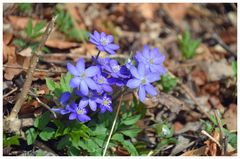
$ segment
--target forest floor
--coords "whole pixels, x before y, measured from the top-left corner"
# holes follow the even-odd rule
[[[97,56],[97,49],[87,41],[87,32],[102,31],[113,35],[116,43],[120,45],[121,51],[112,57],[123,61],[138,50],[142,50],[144,44],[158,48],[166,58],[164,65],[169,72],[167,78],[162,79],[158,87],[159,93],[156,97],[148,98],[144,104],[146,109],[145,116],[136,123],[142,130],[135,140],[145,142],[146,146],[145,151],[139,149],[139,155],[174,156],[209,156],[224,155],[237,156],[237,150],[237,64],[237,5],[228,3],[222,4],[194,4],[190,3],[168,4],[60,4],[39,4],[21,5],[12,4],[4,6],[3,19],[3,111],[4,119],[9,115],[18,98],[26,77],[27,70],[30,65],[31,53],[34,48],[34,43],[40,42],[41,37],[29,38],[27,30],[31,18],[33,25],[40,22],[45,22],[45,26],[50,21],[57,10],[60,14],[56,23],[56,27],[46,42],[44,49],[33,75],[33,82],[30,90],[38,96],[29,96],[18,113],[18,119],[34,119],[47,110],[39,103],[38,99],[51,106],[51,101],[44,96],[49,92],[44,79],[49,78],[59,82],[62,73],[67,73],[66,64],[70,61],[74,63],[81,57],[87,61],[91,61],[91,56]],[[55,151],[55,155],[67,155],[63,152],[58,152],[50,143],[42,141],[38,144],[28,146],[25,140],[21,139],[20,143],[27,146],[11,145],[7,139],[14,134],[4,128],[4,137],[6,141],[3,150],[4,155],[36,155],[35,151],[40,149],[47,152]],[[169,138],[160,137],[152,125],[166,126],[172,133]],[[123,147],[119,146],[114,150],[114,155],[130,155]],[[132,101],[133,95],[124,96],[124,101]],[[79,30],[80,34],[76,34],[75,30]],[[164,141],[166,145],[158,145]]]

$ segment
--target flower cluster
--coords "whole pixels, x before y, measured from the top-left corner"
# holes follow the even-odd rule
[[[159,53],[157,48],[150,49],[146,44],[141,52],[137,51],[133,59],[129,59],[126,63],[122,65],[115,59],[105,58],[101,58],[97,56],[92,58],[92,64],[88,66],[85,63],[84,59],[79,59],[75,65],[68,63],[67,68],[68,72],[73,75],[69,83],[73,90],[72,92],[64,92],[61,96],[59,101],[64,108],[54,108],[53,110],[63,115],[69,114],[69,120],[77,119],[81,122],[86,122],[92,119],[87,115],[92,111],[99,111],[101,114],[107,111],[112,112],[112,96],[114,88],[120,87],[124,87],[132,90],[137,89],[140,101],[144,102],[147,93],[148,94],[154,96],[158,93],[152,84],[152,83],[160,79],[160,76],[166,72],[163,66],[164,59],[165,57]],[[119,49],[118,45],[113,43],[114,39],[112,35],[108,35],[94,31],[94,34],[90,34],[90,42],[94,44],[100,52],[103,51],[109,54],[114,54]]]

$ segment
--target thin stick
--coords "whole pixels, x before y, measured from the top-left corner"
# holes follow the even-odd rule
[[[101,52],[102,51],[98,51],[98,53],[96,57],[96,61],[97,60]]]
[[[35,71],[39,72],[54,73],[65,73],[66,71],[65,70],[61,71],[50,70],[40,69],[35,69]],[[7,68],[20,69],[27,70],[30,68],[19,66],[7,65],[3,65],[3,67]]]
[[[38,103],[48,110],[53,114],[54,118],[57,118],[57,116],[55,112],[46,104],[41,101],[37,96],[38,95],[33,94],[33,96],[38,102]],[[32,93],[33,93],[33,92],[32,91]]]
[[[214,142],[221,148],[222,148],[222,147],[219,142],[215,139],[208,133],[204,130],[201,131],[202,134],[207,136],[208,138],[209,136],[209,140],[210,139]]]
[[[114,129],[115,127],[116,122],[120,111],[121,103],[123,95],[121,95],[119,103],[117,109],[116,113],[112,126],[111,130],[106,143],[103,153],[103,156],[105,156],[109,143]]]
[[[5,98],[15,92],[18,88],[16,87],[10,91],[4,95],[3,94],[3,98]]]
[[[17,117],[19,110],[20,112],[21,107],[25,100],[27,96],[31,86],[32,82],[33,74],[35,70],[37,64],[39,60],[39,57],[41,54],[42,47],[44,46],[50,34],[54,27],[54,23],[56,19],[56,17],[54,17],[48,25],[43,35],[40,43],[36,51],[31,58],[30,64],[31,64],[26,76],[26,80],[24,84],[20,95],[11,112],[8,118],[8,120],[12,121],[13,120]]]
[[[221,151],[221,155],[225,155],[227,150],[227,145],[226,138],[224,133],[223,126],[221,120],[219,116],[219,114],[217,110],[214,110],[214,114],[217,120],[218,125],[220,129],[221,137],[220,144],[221,142],[222,147]]]

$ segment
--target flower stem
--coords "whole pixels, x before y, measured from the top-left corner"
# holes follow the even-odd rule
[[[119,114],[121,105],[121,103],[123,95],[121,95],[119,103],[117,109],[115,117],[110,131],[106,144],[103,152],[103,156],[105,156],[109,143],[114,129],[116,124],[117,118]]]
[[[101,52],[102,51],[98,51],[98,53],[96,57],[96,61],[97,60]]]

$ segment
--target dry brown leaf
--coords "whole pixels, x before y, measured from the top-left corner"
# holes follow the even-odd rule
[[[147,19],[153,19],[154,17],[155,12],[158,8],[159,10],[159,5],[157,4],[148,3],[146,4],[140,4],[138,8],[139,13],[141,13],[144,18]]]
[[[77,43],[65,41],[56,39],[52,39],[50,40],[51,39],[47,40],[46,44],[45,45],[49,47],[61,49],[67,49],[79,46],[79,44]]]
[[[208,140],[204,142],[207,146],[205,150],[205,155],[210,156],[208,155],[212,156],[216,156],[220,154],[220,150],[217,144],[210,139],[208,139]],[[219,142],[220,138],[220,136],[219,132],[215,131],[214,131],[212,136],[215,140]]]
[[[16,67],[20,67],[20,66],[17,62],[17,58],[15,52],[15,47],[13,46],[5,46],[5,50],[3,50],[7,52],[3,53],[7,55],[7,61],[6,65],[9,66]],[[23,69],[14,68],[10,68],[6,67],[4,71],[5,71],[4,78],[7,80],[12,80],[14,76],[19,74],[22,70]]]
[[[18,29],[16,30],[21,30],[25,28],[26,27],[28,22],[30,18],[28,17],[11,16],[10,16],[8,16],[9,23],[14,27],[12,28]],[[39,20],[33,19],[32,20],[33,27],[38,21],[39,23]]]
[[[173,20],[175,24],[180,25],[183,19],[187,13],[188,9],[193,5],[190,3],[172,3],[170,4],[164,4],[163,6],[164,8],[168,13]]]
[[[5,45],[8,45],[11,40],[12,40],[13,36],[13,34],[9,33],[5,33],[4,31],[3,36],[3,41]]]
[[[181,156],[204,156],[205,154],[205,152],[206,146],[204,146],[200,147],[200,148],[188,151],[182,154]]]
[[[224,113],[223,117],[228,129],[231,130],[237,130],[237,105],[235,104],[230,104],[229,109]]]

